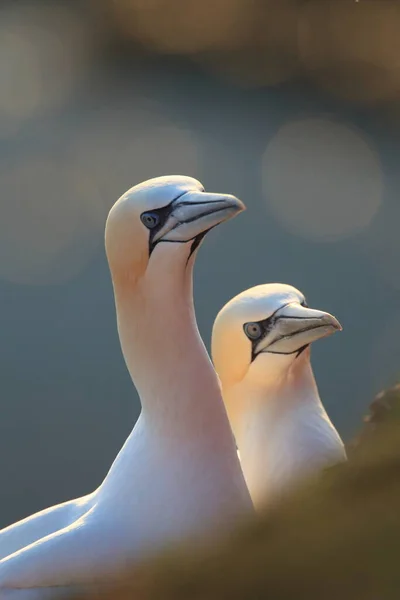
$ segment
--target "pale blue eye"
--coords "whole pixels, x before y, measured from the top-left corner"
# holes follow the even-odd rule
[[[244,326],[244,331],[248,338],[252,340],[256,340],[260,338],[262,334],[262,329],[259,323],[255,322],[249,322],[251,323],[246,323]]]
[[[142,222],[148,229],[152,229],[158,225],[160,221],[160,218],[158,214],[154,212],[144,212],[146,213],[142,213],[141,218],[140,216]]]

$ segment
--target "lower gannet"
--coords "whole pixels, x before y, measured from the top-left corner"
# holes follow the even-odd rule
[[[344,445],[321,402],[310,362],[310,343],[342,329],[339,323],[331,314],[309,308],[302,293],[292,286],[281,284],[264,284],[247,290],[230,300],[217,315],[212,332],[212,357],[222,385],[223,397],[238,448],[243,470],[255,508],[262,506],[303,477],[331,464],[346,460]]]
[[[130,189],[114,205],[107,219],[105,241],[114,290],[118,328],[124,359],[141,398],[142,411],[135,426],[100,487],[92,494],[37,514],[0,532],[1,555],[10,554],[0,561],[0,598],[23,600],[42,598],[44,591],[65,591],[65,587],[87,583],[107,573],[127,558],[134,559],[169,542],[187,535],[204,535],[253,509],[237,455],[217,376],[198,332],[192,298],[192,273],[196,251],[207,231],[245,209],[243,203],[232,195],[207,193],[198,181],[189,177],[171,176],[152,179]]]

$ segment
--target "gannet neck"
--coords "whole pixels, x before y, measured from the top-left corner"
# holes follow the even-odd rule
[[[242,467],[252,500],[256,507],[265,505],[288,487],[293,485],[306,475],[317,471],[324,466],[342,461],[346,458],[343,443],[331,422],[322,404],[311,365],[307,355],[299,359],[286,375],[271,383],[269,387],[254,385],[244,382],[229,393],[229,404],[242,407],[229,415],[240,454]]]
[[[138,281],[114,279],[114,286],[119,334],[126,364],[139,394],[146,422],[159,431],[158,435],[186,436],[204,432],[204,427],[208,427],[208,435],[214,430],[221,444],[234,443],[224,407],[218,378],[199,334],[195,317],[192,289],[193,257],[185,264],[187,257],[182,261],[175,245],[163,244],[162,252],[148,269],[144,278]],[[174,251],[176,255],[172,261],[171,256]]]

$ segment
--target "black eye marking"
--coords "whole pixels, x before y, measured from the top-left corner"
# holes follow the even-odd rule
[[[306,308],[310,308],[309,307],[307,303],[305,297],[301,303],[300,302],[301,306],[302,306]]]
[[[149,257],[159,241],[163,241],[167,242],[171,240],[167,240],[159,239],[154,242],[154,238],[157,232],[163,227],[173,211],[175,202],[191,190],[185,190],[171,201],[169,204],[163,207],[149,211],[143,212],[140,216],[141,221],[149,231]],[[208,229],[195,236],[192,243],[186,265],[190,258],[200,244],[207,232],[211,230],[214,226],[213,226]],[[202,185],[198,192],[206,192]],[[211,202],[199,202],[196,204],[208,204]],[[173,243],[186,243],[186,241],[176,241]],[[178,222],[175,227],[180,224]],[[191,222],[188,220],[184,222]],[[196,216],[192,219],[195,220]]]
[[[243,325],[244,332],[251,342],[251,362],[253,362],[257,355],[257,348],[260,341],[265,338],[274,326],[279,319],[276,315],[276,313],[289,303],[290,305],[290,302],[279,307],[267,318],[263,320],[256,322],[248,322]],[[258,326],[260,329],[260,334],[256,337],[251,337],[251,331],[250,333],[246,330],[247,326]],[[285,354],[287,353],[275,352],[271,351],[271,353],[278,354]],[[300,354],[305,348],[300,349],[300,351],[295,351]]]
[[[146,212],[141,214],[140,218],[142,222],[145,226],[147,228],[150,230],[157,226],[159,224],[160,220],[160,216],[158,213],[154,212]]]
[[[149,257],[159,240],[154,241],[154,238],[157,232],[163,227],[173,210],[173,203],[182,196],[187,193],[187,189],[170,201],[170,203],[165,206],[149,211],[143,212],[140,216],[141,221],[149,231]]]
[[[266,319],[256,322],[248,322],[243,325],[243,329],[246,336],[251,342],[251,362],[253,362],[257,355],[257,352],[256,352],[258,344],[269,332],[275,323],[274,316],[275,312],[271,316]]]

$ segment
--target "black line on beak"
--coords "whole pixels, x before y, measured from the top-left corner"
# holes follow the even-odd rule
[[[150,257],[159,240],[153,241],[156,233],[162,228],[174,209],[173,205],[176,201],[187,193],[188,193],[188,189],[179,195],[175,198],[168,204],[164,206],[157,209],[150,211],[157,214],[161,217],[159,223],[154,229],[149,230],[149,257]]]
[[[261,327],[263,331],[262,335],[258,339],[254,340],[250,340],[251,342],[251,361],[252,363],[260,352],[256,352],[256,348],[259,343],[269,332],[272,329],[279,318],[275,318],[276,313],[286,306],[292,303],[288,302],[281,306],[276,309],[268,318],[261,320],[257,322]]]
[[[306,344],[300,348],[297,352],[296,359],[298,358],[309,345],[310,344]]]
[[[187,259],[186,264],[187,265],[193,253],[194,253],[201,243],[203,239],[208,232],[211,228],[202,232],[196,236],[195,237],[191,245],[189,255]]]

